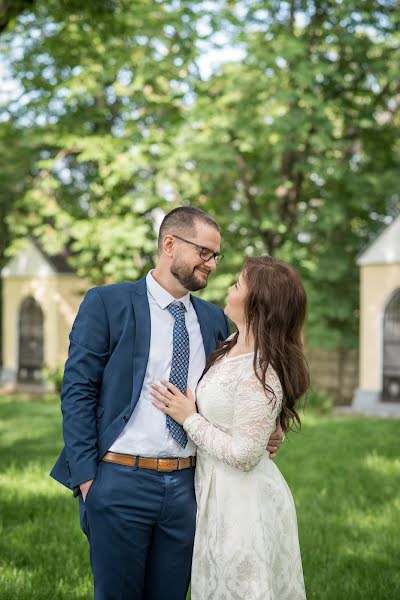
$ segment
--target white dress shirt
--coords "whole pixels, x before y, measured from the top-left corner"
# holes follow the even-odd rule
[[[150,309],[151,328],[149,357],[141,392],[138,402],[125,428],[109,449],[110,451],[149,457],[186,457],[196,455],[196,446],[189,438],[186,447],[182,448],[171,436],[166,424],[166,415],[152,405],[151,383],[159,384],[162,379],[169,380],[172,359],[174,318],[166,307],[172,302],[182,301],[186,309],[185,321],[189,336],[190,352],[188,379],[188,384],[194,395],[199,380],[204,370],[206,360],[203,342],[197,315],[191,301],[189,293],[179,299],[175,299],[172,295],[156,282],[150,270],[146,278],[147,292]]]

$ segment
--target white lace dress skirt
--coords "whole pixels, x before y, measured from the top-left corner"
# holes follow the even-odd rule
[[[185,421],[184,427],[198,446],[195,486],[198,509],[192,571],[192,600],[302,600],[306,599],[299,544],[296,514],[292,495],[278,468],[265,451],[267,441],[275,426],[275,420],[281,410],[282,392],[279,380],[271,367],[267,371],[267,382],[275,394],[275,398],[267,398],[253,370],[253,353],[236,357],[220,359],[206,374],[197,388],[197,401],[199,412]]]

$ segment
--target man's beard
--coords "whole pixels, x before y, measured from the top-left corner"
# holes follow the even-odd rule
[[[196,277],[196,272],[191,268],[185,265],[176,263],[171,265],[171,273],[180,283],[184,288],[192,292],[197,291],[206,287],[208,282],[207,279],[200,279]]]

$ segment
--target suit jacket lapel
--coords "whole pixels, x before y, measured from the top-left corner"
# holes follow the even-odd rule
[[[143,383],[149,356],[151,328],[150,311],[147,294],[146,279],[142,278],[134,284],[133,290],[131,294],[131,299],[135,317],[135,335],[133,355],[133,379],[131,403],[131,410],[133,410],[139,398]]]
[[[200,301],[197,297],[191,295],[191,299],[192,303],[197,315],[203,340],[206,358],[207,359],[210,354],[215,348],[216,344],[216,340],[210,319],[210,316],[206,309],[206,305]]]
[[[131,403],[131,410],[132,412],[140,396],[149,357],[151,328],[150,309],[147,294],[146,278],[143,278],[133,284],[131,295],[131,299],[135,318],[135,335],[133,355],[133,379]],[[191,295],[191,301],[196,312],[199,323],[202,336],[205,353],[207,359],[210,353],[215,349],[216,341],[210,317],[205,304],[196,297]]]

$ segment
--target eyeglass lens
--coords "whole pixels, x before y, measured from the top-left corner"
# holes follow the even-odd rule
[[[202,252],[201,250],[200,256],[203,260],[208,261],[212,258],[214,258],[217,265],[221,260],[223,256],[219,254],[215,254],[215,253],[211,251],[203,250]]]

